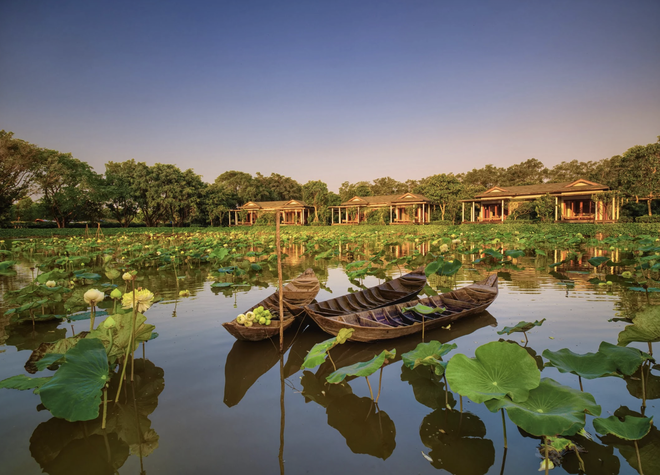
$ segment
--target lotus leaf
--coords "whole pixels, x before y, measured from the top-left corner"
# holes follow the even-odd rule
[[[593,266],[597,267],[610,261],[610,257],[601,256],[598,256],[588,259],[588,263]]]
[[[412,370],[421,365],[432,366],[436,375],[441,376],[444,374],[446,363],[441,361],[442,357],[452,350],[458,347],[456,344],[443,344],[438,341],[430,341],[432,342],[418,344],[415,349],[402,355],[403,364]]]
[[[391,350],[383,350],[381,353],[370,360],[365,362],[361,362],[338,369],[329,375],[326,379],[329,383],[337,384],[341,382],[348,376],[364,376],[366,377],[372,374],[382,367],[388,360],[393,360],[396,355],[396,349]]]
[[[51,412],[55,416],[71,421],[91,420],[99,416],[99,406],[101,402],[102,389],[107,382],[109,371],[106,351],[101,341],[97,339],[81,339],[76,346],[67,352],[64,363],[50,380],[39,389],[42,402]]]
[[[514,258],[524,257],[525,255],[524,251],[520,250],[506,250],[504,253],[504,255],[509,257]]]
[[[632,342],[655,342],[660,341],[660,306],[655,305],[648,307],[636,315],[633,319],[633,324],[625,327],[623,331],[619,333],[618,342],[618,346],[626,346]]]
[[[481,403],[491,399],[498,399],[508,395],[515,401],[524,401],[528,396],[529,391],[539,386],[540,374],[535,361],[524,349],[517,345],[505,342],[490,342],[475,349],[475,358],[469,358],[461,354],[454,355],[447,366],[446,373],[447,381],[453,390],[477,403]]]
[[[41,371],[49,366],[54,364],[62,359],[64,355],[57,353],[52,353],[45,356],[39,360],[36,364],[38,370]]]
[[[87,311],[89,312],[83,312],[70,315],[67,316],[67,319],[71,321],[76,321],[87,320],[91,318],[91,312]],[[104,310],[97,310],[95,313],[95,317],[100,317],[108,315],[108,312]]]
[[[420,314],[425,315],[436,314],[440,314],[446,310],[443,308],[437,308],[423,305],[418,303],[414,306],[408,307],[403,307],[401,312],[406,312],[413,311]]]
[[[344,344],[351,337],[355,330],[356,329],[350,328],[351,329],[343,328],[339,330],[339,331],[336,338],[338,344]]]
[[[487,407],[492,413],[504,408],[512,422],[522,429],[535,436],[556,435],[563,435],[568,436],[577,434],[585,425],[585,412],[598,416],[601,412],[601,407],[597,405],[592,395],[560,384],[549,378],[543,378],[538,387],[529,391],[529,397],[521,402],[515,402],[507,397],[501,399],[486,401]]]
[[[546,349],[541,355],[550,361],[545,365],[557,368],[561,373],[572,373],[587,379],[595,379],[606,375],[613,376],[616,369],[613,366],[612,362],[601,354],[595,353],[577,354],[568,349],[564,348],[554,352]]]
[[[519,322],[519,323],[512,327],[506,326],[502,330],[497,332],[497,334],[501,335],[505,334],[509,335],[515,332],[526,332],[530,330],[536,326],[541,326],[546,319],[545,318],[540,321],[529,322],[523,321]]]
[[[401,380],[409,383],[412,387],[415,398],[418,402],[434,410],[446,407],[448,404],[451,409],[457,404],[452,392],[447,391],[444,384],[435,373],[426,368],[418,367],[413,370],[404,365],[402,368]]]
[[[618,346],[604,341],[600,345],[597,354],[601,354],[612,362],[613,369],[625,375],[631,375],[637,371],[637,370],[643,362],[652,358],[651,356],[637,349]]]
[[[230,282],[215,282],[210,286],[213,288],[223,288],[230,287],[234,284]]]
[[[324,362],[327,356],[327,352],[332,348],[338,344],[337,337],[315,344],[312,348],[308,353],[305,358],[301,367],[301,370],[308,369],[312,369]]]
[[[38,389],[48,381],[52,378],[51,377],[31,378],[27,376],[23,375],[16,375],[1,381],[0,382],[0,388],[15,389],[19,390]]]
[[[622,420],[615,416],[611,416],[607,418],[596,418],[593,422],[594,428],[598,433],[603,435],[612,434],[624,440],[639,440],[648,434],[651,429],[653,421],[653,417],[637,417],[629,415]]]
[[[113,280],[119,278],[121,274],[119,270],[111,268],[107,268],[105,273],[106,277],[111,280]]]

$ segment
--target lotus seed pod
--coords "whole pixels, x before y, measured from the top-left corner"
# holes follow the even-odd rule
[[[122,296],[122,292],[117,288],[116,288],[110,293],[110,297],[113,299],[117,300],[121,298]]]
[[[52,280],[50,280],[45,283],[46,287],[52,288],[56,286],[56,282]]]

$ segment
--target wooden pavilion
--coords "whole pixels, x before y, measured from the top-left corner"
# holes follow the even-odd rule
[[[376,210],[389,210],[389,224],[425,224],[430,222],[431,201],[422,195],[407,192],[403,194],[360,197],[356,196],[338,206],[330,206],[333,225],[344,225],[357,224],[366,221],[368,214]],[[337,220],[335,223],[335,211],[337,216]]]
[[[520,186],[494,187],[470,199],[462,200],[462,223],[493,223],[504,222],[513,211],[524,202],[530,202],[547,194],[555,199],[555,222],[614,222],[618,219],[621,203],[620,198],[612,198],[611,203],[600,200],[595,203],[592,199],[593,195],[607,192],[609,187],[583,179],[579,179],[572,182],[556,183],[548,183]],[[468,215],[466,220],[466,210]]]
[[[286,200],[284,201],[262,201],[258,202],[250,201],[241,206],[237,209],[230,211],[229,222],[229,226],[237,226],[241,225],[250,226],[255,224],[260,216],[269,213],[273,214],[281,211],[283,217],[281,223],[283,225],[307,225],[310,214],[315,209],[301,200]],[[234,218],[232,223],[232,212]]]

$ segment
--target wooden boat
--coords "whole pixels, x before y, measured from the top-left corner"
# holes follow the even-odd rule
[[[416,297],[426,284],[426,278],[423,267],[400,277],[376,286],[328,300],[304,306],[299,312],[322,317],[335,317],[383,307],[410,300]]]
[[[449,324],[459,319],[482,312],[494,301],[498,294],[497,274],[493,274],[481,281],[453,291],[436,296],[420,299],[371,310],[355,312],[346,315],[328,316],[316,312],[312,306],[305,306],[308,315],[326,332],[336,336],[341,328],[351,328],[356,329],[349,340],[354,341],[368,342],[396,338],[422,331],[423,326],[426,332]],[[418,304],[445,310],[441,313],[424,315],[413,310],[406,310]]]
[[[229,322],[223,323],[223,327],[238,340],[258,341],[273,337],[279,334],[281,324],[286,329],[292,325],[295,319],[295,310],[312,302],[320,290],[320,284],[312,269],[307,269],[300,276],[283,286],[284,317],[280,319],[279,312],[279,292],[277,291],[265,299],[242,313],[246,313],[262,306],[271,312],[273,318],[268,326],[255,323],[250,327],[238,324],[236,319]]]

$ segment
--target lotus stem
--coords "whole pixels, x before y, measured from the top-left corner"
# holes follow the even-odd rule
[[[106,428],[107,408],[107,383],[103,390],[103,408],[102,423],[102,427],[100,428],[104,429]]]
[[[640,371],[642,386],[642,411],[643,413],[646,407],[646,383],[644,375],[644,368],[646,364],[646,362],[641,366]]]
[[[584,392],[582,382],[581,376],[578,375],[579,383],[581,392]]]
[[[95,315],[95,305],[93,305],[91,306],[90,319],[90,332],[93,331],[94,327]]]
[[[125,376],[126,368],[132,345],[133,345],[134,327],[129,339],[129,343],[126,349],[120,380],[117,392],[115,399],[115,403],[117,403],[119,399],[121,389]],[[135,284],[133,279],[133,324],[135,324],[136,312],[137,314],[135,291]]]
[[[285,403],[284,405],[285,390],[284,369],[283,354],[280,354],[280,381],[281,385],[280,404],[281,415],[280,422],[280,444],[278,457],[279,461],[280,469],[280,474],[284,475],[284,460],[283,456],[284,450],[284,439],[285,417]]]
[[[369,388],[370,393],[372,401],[374,401],[373,392],[371,386],[369,382],[368,377],[365,376],[365,379]]]
[[[574,451],[579,461],[579,468],[582,472],[586,472],[586,469],[583,461],[579,454],[579,450],[578,450],[577,446],[576,446]]]
[[[448,409],[450,409],[448,402],[448,384],[446,379],[446,375],[443,375],[445,386],[445,407]]]
[[[329,359],[333,366],[335,372],[337,369],[337,368],[330,354],[329,349],[326,353]]]
[[[523,332],[523,333],[525,337],[525,344],[524,346],[526,347],[528,343],[528,338],[526,332]]]
[[[652,357],[653,353],[652,346],[652,342],[648,342],[649,353]]]
[[[463,402],[462,395],[459,395],[460,401],[460,411],[462,414],[463,410]]]
[[[425,335],[424,337],[425,331],[425,321],[424,314],[422,314],[422,342],[426,341],[425,340]]]
[[[379,384],[378,389],[378,393],[375,402],[377,405],[380,396],[382,384],[382,381],[383,367],[380,368]]]
[[[505,451],[508,447],[507,440],[507,434],[506,429],[505,418],[504,409],[501,409],[502,420],[503,426],[503,431],[504,445]]]
[[[133,276],[132,283],[132,290],[133,288],[132,297],[133,308],[132,317],[132,329],[131,336],[129,340],[129,348],[131,351],[131,381],[135,380],[134,379],[134,356],[135,348],[134,348],[137,312],[137,307],[135,287],[135,276]]]
[[[505,445],[505,447],[503,453],[502,464],[501,468],[500,475],[503,475],[505,466],[506,458],[508,450]]]
[[[636,451],[637,460],[638,464],[639,472],[640,475],[643,475],[642,465],[641,462],[641,458],[638,445],[637,440],[634,440],[634,444]]]
[[[545,475],[549,475],[549,455],[548,457],[549,450],[548,441],[546,436],[544,436],[545,454],[544,458],[545,462]]]

